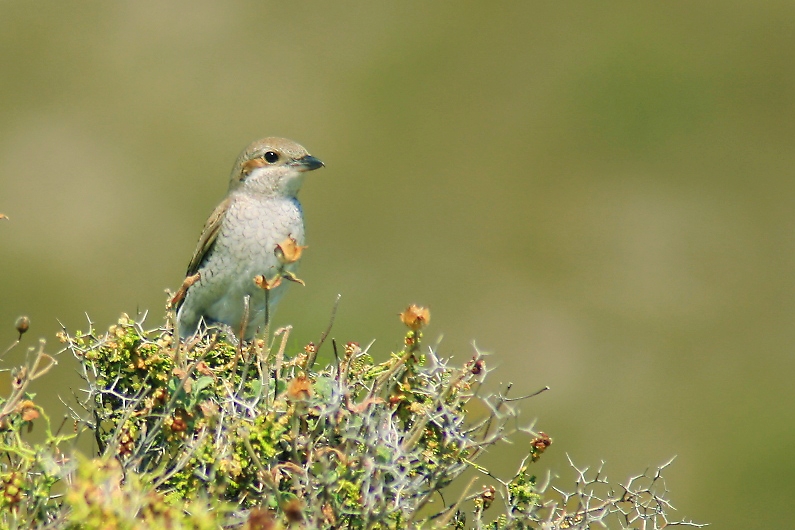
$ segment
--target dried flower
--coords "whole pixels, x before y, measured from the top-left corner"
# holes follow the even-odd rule
[[[473,375],[480,375],[485,367],[485,362],[481,359],[476,359],[478,360],[473,359],[469,364],[471,366],[470,370]]]
[[[178,410],[171,419],[170,425],[170,429],[174,432],[183,432],[187,430],[188,426],[186,415],[184,411]]]
[[[298,245],[296,240],[291,236],[290,236],[276,246],[275,253],[277,257],[282,264],[288,264],[297,262],[301,257],[303,250],[309,247]]]
[[[357,342],[348,342],[344,347],[344,353],[346,359],[352,356],[361,352],[361,348]]]
[[[305,374],[300,374],[288,382],[287,393],[288,397],[292,400],[305,400],[310,398],[312,394],[312,388],[311,383]]]
[[[16,411],[20,413],[23,421],[32,421],[38,418],[40,415],[38,408],[33,401],[29,400],[24,400],[16,407]]]
[[[543,452],[552,444],[552,440],[547,434],[543,432],[539,432],[537,437],[530,441],[532,460],[537,461],[540,457]]]
[[[209,418],[217,416],[220,412],[220,407],[214,402],[208,399],[198,404],[202,414],[205,418]]]
[[[400,314],[401,321],[412,330],[418,330],[429,323],[430,319],[430,313],[428,308],[423,307],[412,304],[405,311]]]
[[[214,373],[205,361],[199,361],[196,365],[196,371],[202,375],[207,375],[214,376]]]
[[[336,522],[336,518],[334,512],[334,510],[330,504],[326,502],[323,506],[321,510],[326,523],[333,527]]]
[[[487,486],[481,493],[481,498],[483,502],[483,509],[485,510],[489,508],[495,499],[495,495],[496,491],[494,486]]]
[[[255,276],[253,280],[256,285],[262,289],[267,291],[273,289],[281,284],[282,278],[281,276],[276,276],[270,281],[266,279],[264,275]]]

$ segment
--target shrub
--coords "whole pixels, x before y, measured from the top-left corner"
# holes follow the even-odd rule
[[[43,344],[30,352],[26,365],[12,372],[12,393],[0,403],[0,523],[7,528],[335,528],[362,529],[421,528],[588,528],[593,526],[655,528],[674,525],[699,526],[687,521],[668,521],[669,505],[661,468],[612,487],[602,479],[602,471],[579,470],[571,493],[539,482],[531,470],[552,441],[545,433],[518,427],[516,403],[525,398],[508,397],[510,386],[494,394],[483,390],[488,373],[486,355],[476,350],[471,358],[457,364],[422,345],[422,330],[430,318],[426,310],[412,305],[400,317],[408,327],[402,350],[391,353],[385,362],[376,363],[368,348],[352,342],[340,347],[332,340],[333,363],[315,366],[320,343],[296,350],[288,346],[289,326],[248,343],[238,343],[227,329],[204,329],[186,344],[175,343],[171,312],[163,325],[150,329],[125,315],[106,332],[61,332],[58,337],[78,360],[87,392],[69,411],[78,432],[91,431],[99,450],[89,458],[62,450],[74,435],[51,433],[49,420],[29,392],[29,384],[45,375],[56,363]],[[487,449],[521,435],[527,450],[513,477],[499,478],[476,462]],[[45,442],[29,444],[23,435],[33,421],[45,424]],[[453,488],[460,493],[449,499],[443,495]]]

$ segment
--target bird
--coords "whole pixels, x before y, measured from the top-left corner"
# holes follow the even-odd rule
[[[324,167],[324,163],[296,142],[284,138],[268,137],[253,142],[240,153],[231,172],[227,195],[207,219],[187,269],[185,282],[173,300],[180,338],[185,339],[195,335],[203,321],[206,325],[225,324],[242,340],[251,341],[270,319],[289,282],[281,280],[290,279],[303,283],[294,276],[305,242],[305,231],[302,208],[297,196],[307,172]]]

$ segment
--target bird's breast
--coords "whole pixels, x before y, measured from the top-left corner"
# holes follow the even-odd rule
[[[257,269],[257,274],[265,274],[258,269],[262,266],[275,267],[278,261],[275,254],[276,246],[291,237],[300,245],[304,244],[305,236],[300,204],[295,200],[274,200],[260,201],[248,199],[241,199],[233,202],[221,228],[216,245],[216,251],[221,249],[235,259]]]

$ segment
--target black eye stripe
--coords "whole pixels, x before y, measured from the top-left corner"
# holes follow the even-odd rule
[[[280,157],[279,154],[273,151],[268,151],[264,154],[263,159],[264,157],[265,161],[272,164],[278,161]]]

